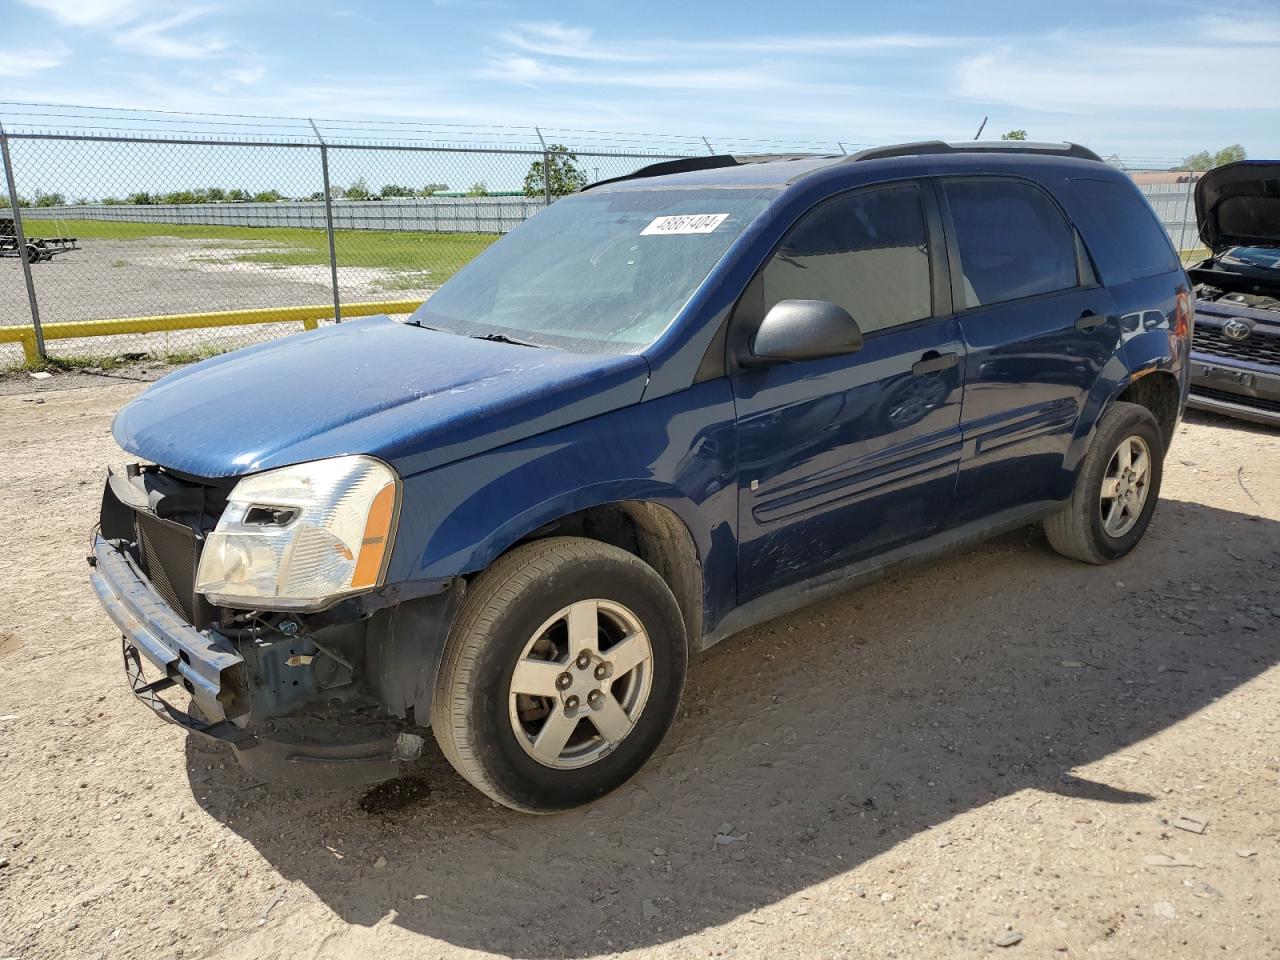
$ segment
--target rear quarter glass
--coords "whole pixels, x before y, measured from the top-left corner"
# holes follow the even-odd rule
[[[1109,286],[1180,270],[1178,257],[1166,232],[1147,202],[1135,188],[1109,180],[1073,179],[1070,183],[1070,191],[1075,202],[1071,212],[1082,232],[1103,284]]]

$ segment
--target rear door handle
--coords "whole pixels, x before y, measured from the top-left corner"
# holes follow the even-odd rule
[[[940,353],[932,350],[926,352],[921,359],[912,364],[911,370],[914,376],[922,376],[937,373],[955,366],[958,362],[958,354],[954,352]]]
[[[1076,329],[1082,332],[1087,332],[1092,331],[1106,322],[1106,316],[1098,314],[1091,310],[1086,309],[1075,322]]]

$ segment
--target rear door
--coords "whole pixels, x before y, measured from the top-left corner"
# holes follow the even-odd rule
[[[966,353],[965,387],[962,420],[965,454],[957,485],[953,522],[958,523],[1028,504],[1061,498],[1070,488],[1063,462],[1086,398],[1119,341],[1119,321],[1111,295],[1099,284],[1078,235],[1054,199],[1040,186],[1028,180],[993,176],[946,178],[937,181],[950,246],[952,281]]]
[[[951,310],[940,223],[929,183],[908,182],[857,190],[829,199],[802,216],[748,289],[729,332],[735,353],[744,350],[765,312],[782,299],[808,299],[835,302],[846,308],[863,330],[865,343],[858,353],[819,360],[740,369],[731,374],[739,425],[739,590],[740,602],[929,533],[942,523],[949,507],[960,457],[959,422],[963,364],[959,328]]]

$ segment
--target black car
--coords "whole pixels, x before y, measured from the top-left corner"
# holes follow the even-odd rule
[[[1205,175],[1196,186],[1196,211],[1201,235],[1212,255],[1188,270],[1197,293],[1189,406],[1263,423],[1280,424],[1280,161],[1243,161],[1218,167]]]

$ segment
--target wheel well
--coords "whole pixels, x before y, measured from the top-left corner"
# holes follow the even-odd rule
[[[702,571],[696,547],[683,521],[668,508],[644,501],[622,501],[593,507],[568,515],[541,527],[519,542],[524,543],[550,536],[577,536],[610,544],[633,554],[651,566],[669,586],[681,610],[690,651],[698,649],[702,638],[703,620],[703,594]]]
[[[1152,413],[1160,427],[1166,451],[1171,444],[1179,410],[1180,389],[1175,375],[1162,371],[1154,371],[1136,379],[1117,397],[1118,401],[1134,403],[1145,407]]]

